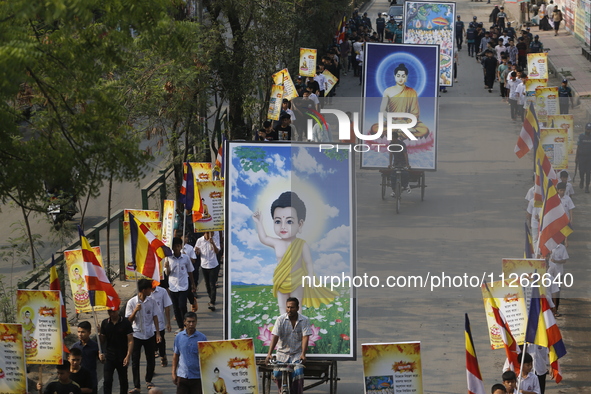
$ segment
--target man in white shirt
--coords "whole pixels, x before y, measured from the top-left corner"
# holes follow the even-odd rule
[[[521,83],[517,78],[517,74],[514,70],[510,74],[510,78],[507,84],[506,88],[509,92],[509,99],[511,114],[511,119],[516,122],[518,113],[518,100],[517,87]]]
[[[526,87],[527,75],[523,72],[521,76],[521,81],[517,86],[516,91],[518,103],[518,116],[520,117],[522,122],[524,121],[525,111],[524,104],[525,106],[526,98]]]
[[[198,239],[195,245],[195,250],[201,259],[201,266],[207,291],[210,300],[208,307],[211,311],[215,311],[216,295],[216,285],[220,268],[217,258],[217,254],[220,249],[219,234],[212,232],[205,232],[203,236]]]
[[[145,346],[146,362],[146,372],[145,379],[148,389],[153,388],[152,380],[155,368],[155,360],[154,356],[157,346],[161,339],[158,319],[156,315],[157,306],[154,300],[149,297],[152,293],[152,281],[148,279],[142,279],[138,281],[138,295],[130,299],[127,303],[125,317],[132,323],[134,343],[132,354],[132,371],[134,388],[130,393],[135,394],[139,394],[141,389],[139,367],[141,352],[141,348]]]
[[[179,328],[177,333],[183,330],[184,324],[184,316],[187,312],[187,305],[188,291],[195,292],[195,284],[193,275],[190,275],[194,270],[193,264],[187,255],[181,253],[183,242],[181,238],[175,237],[173,240],[173,255],[166,258],[165,268],[169,276],[169,289],[176,321]],[[192,287],[189,289],[189,282]]]
[[[168,366],[168,362],[166,352],[165,330],[171,333],[171,324],[170,311],[172,304],[172,302],[168,294],[167,290],[159,286],[155,286],[152,293],[149,298],[152,298],[155,302],[157,307],[156,310],[156,315],[158,319],[158,325],[160,329],[160,334],[161,340],[158,346],[156,354],[159,354],[161,361],[161,366],[165,367]]]

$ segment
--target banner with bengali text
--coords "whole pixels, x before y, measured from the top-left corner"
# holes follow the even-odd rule
[[[509,281],[522,286],[524,292],[526,309],[529,311],[529,306],[532,290],[532,285],[538,287],[542,286],[549,278],[543,280],[546,271],[545,260],[543,259],[502,259],[502,272],[504,273],[504,277],[509,279]]]
[[[422,382],[422,368],[421,361],[420,342],[398,342],[396,343],[384,343],[362,344],[362,351],[364,375],[364,389],[366,394],[380,394],[384,393],[403,394],[410,393],[419,394],[423,393]]]
[[[60,292],[57,290],[23,290],[19,289],[17,292],[16,302],[17,314],[17,323],[22,325],[26,359],[27,364],[63,364],[63,337],[61,325],[61,317]]]
[[[176,200],[164,200],[163,204],[162,225],[162,240],[167,247],[172,248],[172,240],[174,236],[174,230],[176,211]]]
[[[0,394],[27,394],[27,384],[26,363],[23,333],[23,329],[21,324],[12,324],[0,323]]]
[[[548,115],[555,115],[559,114],[558,87],[537,87],[536,90],[536,100],[535,105],[537,117],[539,122],[544,123],[544,126],[548,121]]]
[[[85,264],[81,249],[77,249],[75,250],[68,250],[64,252],[64,257],[69,281],[76,310],[76,313],[86,312],[88,313],[92,312],[87,285],[85,278],[86,273]],[[100,264],[104,267],[100,247],[97,246],[92,248]],[[108,310],[107,306],[97,306],[93,308],[97,311]]]
[[[249,338],[245,339],[198,342],[199,355],[201,374],[201,381],[203,394],[229,393],[252,394],[258,394],[258,379],[253,340]]]
[[[527,309],[525,303],[525,299],[523,290],[518,281],[505,279],[505,281],[499,281],[488,283],[489,288],[507,322],[514,337],[518,344],[524,344],[527,316]],[[492,349],[496,349],[505,348],[500,334],[500,328],[497,324],[493,313],[491,301],[483,284],[482,292],[489,336]]]
[[[326,78],[328,87],[325,92],[325,96],[328,96],[328,94],[336,85],[338,81],[338,78],[328,70],[324,70],[323,74]]]
[[[299,75],[306,77],[313,77],[316,75],[317,59],[317,50],[315,49],[304,48],[300,48],[299,73]]]
[[[283,86],[273,84],[271,90],[271,94],[269,102],[269,107],[267,115],[267,119],[274,120],[279,120],[280,113],[282,108],[282,100],[284,88]]]
[[[569,145],[568,130],[561,128],[542,128],[540,131],[540,142],[545,153],[553,166],[554,170],[558,172],[562,170],[568,169],[568,149]]]
[[[287,68],[286,68],[274,74],[273,75],[274,85],[282,85],[284,89],[283,94],[283,98],[288,100],[292,100],[294,98],[298,97],[297,89],[294,84],[289,72]]]
[[[568,140],[568,145],[569,153],[573,153],[574,151],[573,147],[574,143],[574,116],[566,114],[562,114],[558,115],[549,115],[547,123],[549,128],[559,128],[567,130]]]
[[[527,53],[527,65],[529,72],[528,78],[537,79],[548,79],[548,70],[547,53]]]

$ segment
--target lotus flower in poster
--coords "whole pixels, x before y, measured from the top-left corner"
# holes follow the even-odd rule
[[[315,346],[316,342],[323,338],[322,337],[318,335],[320,331],[320,327],[317,327],[313,325],[311,327],[312,334],[309,336],[308,345],[311,346]]]
[[[263,346],[270,346],[272,338],[272,334],[270,329],[273,327],[269,324],[265,324],[263,327],[259,327],[258,330],[259,330],[259,334],[256,338],[262,341],[263,341]]]

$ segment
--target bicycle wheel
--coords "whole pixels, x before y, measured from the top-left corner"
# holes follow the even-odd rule
[[[396,199],[396,212],[398,215],[400,211],[401,197],[402,190],[401,183],[401,175],[400,172],[397,176],[395,189]]]
[[[387,175],[383,173],[381,175],[381,196],[382,200],[385,200],[386,196],[387,182]]]

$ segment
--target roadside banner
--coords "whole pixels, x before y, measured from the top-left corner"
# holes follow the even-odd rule
[[[505,318],[513,336],[518,344],[523,344],[524,342],[527,319],[527,312],[523,290],[518,280],[511,279],[503,281],[498,281],[487,284],[492,295],[497,301],[500,310],[503,314]],[[500,334],[500,328],[496,322],[492,307],[492,302],[487,293],[485,286],[481,287],[487,321],[488,331],[492,349],[500,349],[505,347]]]
[[[203,210],[202,217],[194,222],[194,232],[216,231],[220,231],[224,230],[224,181],[222,180],[217,181],[199,182],[197,185],[202,200]]]
[[[5,394],[26,394],[28,390],[27,386],[26,361],[23,334],[23,329],[21,324],[12,324],[0,323],[0,393]]]
[[[557,174],[560,170],[568,169],[568,150],[569,142],[567,129],[559,128],[540,128],[540,142],[545,153]]]
[[[273,120],[279,120],[279,118],[282,106],[282,100],[284,88],[283,86],[274,84],[272,86],[268,112],[267,114],[267,118]]]
[[[338,81],[338,78],[328,70],[324,70],[323,74],[325,77],[327,81],[328,88],[325,92],[325,96],[327,96],[329,92],[333,89]]]
[[[253,340],[251,338],[234,340],[212,341],[198,342],[198,346],[203,394],[229,393],[252,394],[258,394],[258,379]]]
[[[286,68],[274,74],[273,75],[274,85],[282,85],[284,89],[283,94],[283,98],[288,100],[292,100],[294,98],[298,97],[298,94],[292,79],[289,72],[287,68]]]
[[[422,368],[421,361],[420,342],[396,342],[394,343],[382,343],[362,344],[362,351],[364,374],[364,388],[366,394],[370,394],[393,393],[397,394],[414,393],[419,394],[423,393],[422,382]]]
[[[22,325],[26,359],[27,364],[62,364],[63,360],[63,339],[61,325],[61,316],[60,291],[56,290],[19,290],[17,292],[16,302],[17,308],[17,322]]]
[[[317,59],[317,50],[315,49],[304,48],[300,48],[299,73],[299,75],[307,77],[313,77],[316,75]]]
[[[539,79],[549,79],[548,72],[547,53],[527,53],[527,65],[529,72],[528,78]]]
[[[83,254],[81,249],[76,249],[74,250],[68,250],[64,252],[64,257],[73,300],[76,309],[76,313],[86,312],[91,314],[92,310],[87,285],[85,278],[86,274],[86,265],[84,261]],[[104,267],[100,247],[91,247],[99,262]],[[105,306],[95,306],[93,310],[98,311],[108,310],[109,308]]]

